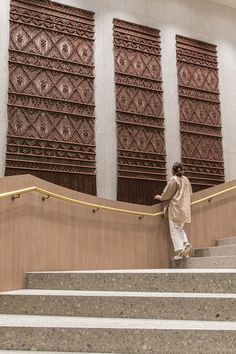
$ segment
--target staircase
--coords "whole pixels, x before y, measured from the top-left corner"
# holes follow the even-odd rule
[[[236,343],[236,270],[224,269],[184,269],[171,269],[165,270],[93,271],[53,272],[27,273],[26,282],[27,289],[0,293],[0,353],[38,353],[42,352],[55,353],[137,353],[184,354],[235,353]],[[196,251],[203,256],[205,252]]]
[[[200,249],[194,249],[192,253],[192,257],[186,259],[180,260],[172,260],[172,268],[179,268],[184,269],[188,268],[201,269],[218,269],[216,268],[225,269],[236,269],[236,237],[230,237],[223,239],[217,240],[216,247],[212,247]]]

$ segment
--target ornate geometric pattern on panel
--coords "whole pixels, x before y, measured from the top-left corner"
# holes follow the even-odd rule
[[[153,199],[154,195],[161,192],[166,182],[166,163],[164,131],[163,96],[161,72],[160,41],[159,30],[152,28],[116,19],[113,23],[115,70],[116,104],[117,137],[118,141],[118,200],[142,204],[153,204]]]
[[[94,81],[94,13],[44,0],[11,0],[10,23],[9,68],[8,132],[7,141],[6,175],[30,173],[60,185],[87,193],[96,194],[95,150]]]
[[[182,151],[181,157],[185,167],[186,173],[192,184],[194,192],[224,182],[224,170],[221,127],[221,119],[218,80],[217,55],[216,46],[211,44],[176,35],[178,83],[179,95],[180,119],[181,149]]]

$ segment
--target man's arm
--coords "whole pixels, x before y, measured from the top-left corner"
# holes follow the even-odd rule
[[[177,186],[176,182],[174,178],[171,178],[169,182],[167,184],[162,194],[161,195],[157,195],[153,198],[162,201],[167,201],[172,198],[176,191],[176,186]]]

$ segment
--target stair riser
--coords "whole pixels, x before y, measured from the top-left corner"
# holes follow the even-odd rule
[[[160,330],[154,329],[150,330],[140,329],[99,329],[49,328],[32,328],[2,327],[0,330],[0,337],[1,349],[7,350],[15,350],[68,351],[95,352],[143,353],[156,353],[187,354],[212,353],[216,354],[221,353],[234,353],[236,345],[236,331],[182,330],[181,332],[177,330]]]
[[[186,269],[190,268],[195,269],[235,269],[236,267],[236,256],[230,256],[226,257],[213,257],[209,258],[205,257],[191,258],[184,260],[172,261],[172,267],[177,269],[180,268]]]
[[[226,256],[235,255],[236,257],[236,245],[234,246],[215,247],[212,248],[198,249],[193,250],[193,256],[196,257],[203,257]]]
[[[134,297],[95,297],[51,296],[24,296],[0,295],[0,314],[44,315],[65,316],[92,317],[156,319],[189,320],[233,321],[236,320],[236,312],[231,310],[236,307],[236,299],[230,298],[221,299],[217,298],[167,298],[150,298],[144,297],[140,298]]]
[[[159,292],[187,292],[210,293],[236,293],[236,273],[161,273],[89,273],[27,273],[27,288],[32,289],[84,290],[111,291],[128,291]]]

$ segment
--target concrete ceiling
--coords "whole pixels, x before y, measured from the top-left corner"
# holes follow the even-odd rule
[[[210,1],[221,4],[225,6],[231,7],[232,8],[236,8],[236,0],[210,0]]]

